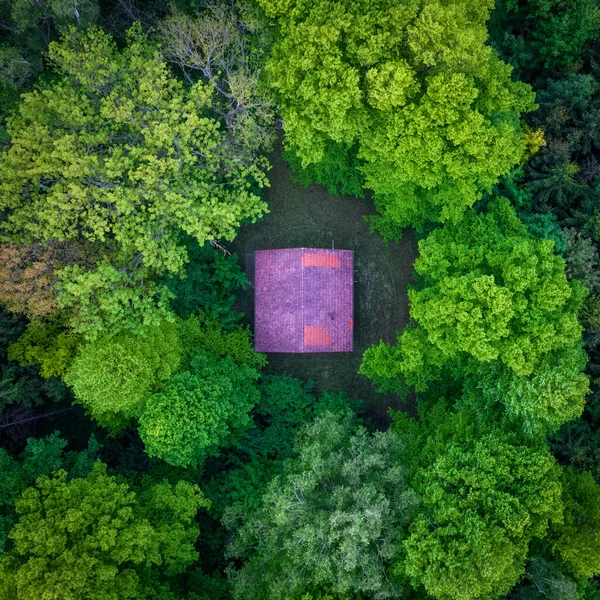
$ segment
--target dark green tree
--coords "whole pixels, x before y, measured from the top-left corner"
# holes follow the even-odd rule
[[[376,598],[397,598],[402,586],[389,574],[389,562],[418,502],[407,481],[403,440],[390,432],[371,434],[358,425],[350,412],[326,412],[309,427],[298,444],[296,457],[286,462],[283,474],[275,477],[265,489],[261,505],[256,509],[237,515],[234,507],[225,513],[224,524],[241,524],[235,540],[228,548],[229,555],[247,559],[242,569],[231,573],[235,598],[301,598],[306,593],[326,590],[341,597],[366,596]]]

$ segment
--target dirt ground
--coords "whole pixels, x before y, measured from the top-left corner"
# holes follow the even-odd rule
[[[280,148],[270,157],[273,167],[269,174],[271,186],[264,194],[271,210],[260,222],[243,227],[236,239],[230,246],[238,255],[251,281],[253,277],[253,254],[254,250],[296,247],[316,247],[354,250],[355,268],[354,309],[354,349],[353,353],[269,354],[266,373],[287,374],[315,382],[319,391],[344,392],[365,401],[368,414],[377,426],[385,427],[388,421],[387,407],[400,408],[403,404],[392,394],[379,394],[367,378],[357,373],[365,349],[381,340],[395,342],[395,332],[402,330],[409,318],[407,292],[407,286],[412,280],[414,260],[417,256],[417,243],[411,231],[406,229],[401,242],[385,245],[379,234],[371,234],[363,216],[375,213],[374,207],[370,201],[331,195],[322,186],[312,185],[307,188],[292,181],[289,167],[282,157]],[[253,327],[253,287],[238,297],[238,309],[245,313],[244,321]]]

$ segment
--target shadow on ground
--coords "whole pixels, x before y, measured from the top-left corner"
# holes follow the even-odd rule
[[[270,157],[273,167],[269,174],[271,186],[264,194],[271,210],[260,222],[243,227],[231,246],[252,280],[253,254],[254,250],[296,247],[317,247],[355,250],[355,278],[354,353],[284,354],[268,354],[269,364],[264,371],[274,374],[287,374],[303,379],[313,379],[319,391],[344,392],[365,401],[368,413],[376,426],[384,427],[388,424],[387,407],[400,408],[404,405],[395,395],[378,393],[367,378],[357,373],[365,349],[381,340],[393,343],[396,338],[395,332],[403,329],[409,318],[407,292],[407,286],[412,280],[414,260],[417,256],[417,245],[412,231],[406,230],[401,242],[385,244],[379,235],[370,233],[368,224],[362,216],[375,213],[371,202],[350,197],[331,196],[323,186],[313,185],[307,188],[292,181],[289,167],[282,157],[279,149]],[[253,287],[239,296],[237,309],[245,313],[244,322],[253,327]]]

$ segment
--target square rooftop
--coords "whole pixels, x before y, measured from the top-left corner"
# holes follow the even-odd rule
[[[292,248],[256,251],[254,280],[255,294],[255,314],[254,345],[256,352],[280,353],[349,352],[353,350],[353,251],[309,248]]]

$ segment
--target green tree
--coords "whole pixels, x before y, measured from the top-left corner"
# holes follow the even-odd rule
[[[66,470],[72,477],[85,477],[91,470],[99,448],[94,438],[90,439],[87,449],[81,452],[64,452],[67,442],[56,433],[37,440],[30,437],[25,448],[17,460],[12,458],[6,450],[0,448],[0,471],[3,475],[0,479],[0,555],[12,547],[12,541],[8,538],[8,534],[17,521],[18,517],[15,507],[15,501],[25,489],[33,485],[38,477],[42,475],[49,475],[60,469]]]
[[[588,357],[579,344],[558,352],[551,352],[543,355],[533,373],[527,376],[519,375],[500,362],[484,363],[469,360],[468,369],[463,384],[463,401],[482,413],[490,412],[495,405],[503,406],[506,417],[526,433],[530,435],[547,434],[557,431],[565,422],[576,419],[582,414],[586,396],[589,392],[589,378],[584,372]]]
[[[73,361],[80,341],[78,337],[63,329],[58,323],[39,320],[33,320],[28,323],[26,330],[17,341],[11,344],[8,349],[8,358],[17,362],[22,366],[33,365],[40,365],[40,375],[45,378],[56,377],[63,377],[66,373]]]
[[[198,74],[216,91],[215,112],[226,126],[228,143],[239,153],[250,159],[271,149],[275,136],[275,106],[261,77],[270,44],[270,36],[264,14],[252,3],[242,0],[231,2],[217,1],[206,5],[193,16],[172,8],[171,14],[159,23],[158,28],[167,59],[178,65],[190,83],[194,82],[193,75]]]
[[[235,291],[246,287],[248,282],[240,267],[237,255],[227,255],[207,243],[200,247],[195,240],[189,239],[186,245],[189,261],[186,265],[183,276],[166,278],[164,282],[172,294],[171,308],[180,317],[187,318],[194,313],[201,313],[218,322],[228,329],[237,324],[241,315],[234,311]]]
[[[15,546],[0,559],[0,599],[59,598],[65,600],[114,600],[155,597],[157,578],[182,573],[198,556],[193,547],[200,530],[193,520],[199,508],[208,506],[198,487],[182,481],[173,486],[165,482],[149,484],[138,490],[106,474],[106,467],[99,460],[87,477],[68,479],[65,471],[59,471],[53,476],[43,475],[16,500],[16,509],[20,519],[9,534]]]
[[[397,573],[408,575],[415,586],[422,586],[434,598],[460,600],[494,598],[507,593],[523,573],[529,546],[533,538],[544,539],[550,522],[560,522],[562,514],[560,469],[544,442],[537,441],[527,445],[514,433],[498,428],[480,427],[471,411],[450,412],[448,406],[441,402],[432,418],[424,413],[418,423],[407,423],[407,417],[397,417],[396,428],[401,432],[406,428],[418,431],[418,442],[412,450],[414,474],[413,484],[421,502],[419,515],[411,522],[408,537],[402,543],[402,555],[396,566]]]
[[[250,422],[249,412],[258,401],[259,393],[254,384],[259,376],[259,372],[244,364],[236,364],[231,357],[220,359],[199,351],[191,361],[189,370],[175,374],[164,385],[160,391],[148,397],[139,418],[139,432],[149,455],[158,457],[175,466],[186,466],[200,463],[209,455],[217,453],[219,447],[229,445],[244,432]]]
[[[578,582],[566,576],[555,563],[536,555],[527,566],[525,578],[511,592],[509,596],[512,600],[576,600],[580,598],[587,598],[585,591],[586,584],[581,585],[581,580]]]
[[[181,325],[177,322],[164,322],[159,325],[145,328],[141,334],[123,333],[115,336],[106,334],[82,346],[64,377],[65,382],[72,387],[77,402],[81,403],[95,420],[105,427],[119,429],[139,413],[148,394],[158,389],[159,383],[168,379],[181,366],[184,350],[180,337]]]
[[[241,220],[257,220],[266,210],[266,205],[253,190],[266,184],[264,159],[244,162],[224,144],[225,134],[211,114],[213,91],[201,82],[186,88],[171,75],[161,56],[137,26],[128,33],[128,45],[120,52],[110,36],[93,27],[80,34],[70,29],[59,43],[51,43],[48,54],[58,73],[55,81],[23,96],[18,112],[8,120],[11,144],[0,156],[0,207],[4,212],[3,232],[16,244],[56,240],[78,243],[84,240],[101,246],[96,266],[88,270],[74,263],[58,272],[59,305],[71,318],[72,327],[91,338],[103,329],[156,323],[168,307],[168,291],[153,281],[156,274],[181,274],[188,258],[182,234],[187,234],[202,244],[213,238],[233,239]]]
[[[284,121],[287,142],[304,167],[320,162],[333,163],[325,152],[356,144],[366,187],[374,190],[376,204],[381,214],[373,223],[388,234],[408,225],[422,227],[427,220],[455,220],[524,155],[525,145],[518,114],[536,108],[528,86],[510,80],[511,67],[501,62],[487,43],[486,24],[493,2],[412,0],[401,5],[391,0],[334,2],[329,0],[259,0],[267,15],[278,20],[278,35],[266,68],[269,82],[275,90]]]
[[[417,504],[416,497],[408,485],[404,457],[405,444],[401,438],[390,432],[371,434],[357,425],[354,416],[347,412],[321,414],[306,431],[304,439],[297,445],[297,456],[286,462],[284,473],[274,478],[265,490],[261,506],[247,514],[236,514],[235,506],[225,513],[225,525],[242,524],[235,540],[228,548],[229,555],[247,559],[240,572],[232,572],[235,598],[300,598],[304,592],[326,591],[343,597],[362,594],[377,598],[397,597],[401,587],[388,572],[389,561]]]
[[[9,359],[9,348],[18,341],[23,334],[26,327],[23,318],[8,312],[0,307],[0,414],[10,406],[17,412],[18,406],[27,407],[42,404],[48,400],[57,401],[64,399],[66,388],[60,380],[53,378],[44,381],[37,373],[37,367],[29,366],[30,360],[21,361],[19,356],[12,357],[19,362],[14,362]],[[8,415],[3,414],[7,422],[5,432],[9,428]],[[45,359],[51,357],[45,355]]]
[[[419,243],[420,256],[414,264],[420,279],[420,288],[409,290],[412,324],[399,336],[396,348],[382,343],[365,351],[361,372],[389,389],[401,388],[401,380],[421,391],[425,390],[429,381],[439,379],[444,367],[457,360],[472,359],[487,363],[498,361],[520,376],[531,376],[545,353],[567,349],[580,339],[582,329],[576,318],[587,291],[578,281],[566,281],[564,260],[554,254],[552,241],[532,239],[506,199],[499,199],[490,203],[485,213],[467,212],[460,223],[447,225],[434,231]]]
[[[600,573],[600,487],[588,471],[579,471],[569,467],[563,471],[563,481],[564,522],[558,523],[552,527],[552,551],[564,566],[566,571],[577,577],[583,577],[590,578]]]
[[[548,69],[551,73],[575,71],[582,61],[584,48],[596,39],[600,25],[600,12],[596,0],[533,0],[523,3],[513,0],[499,0],[491,19],[490,28],[494,47],[498,48],[501,55],[518,69],[519,74],[538,76],[541,69]]]

